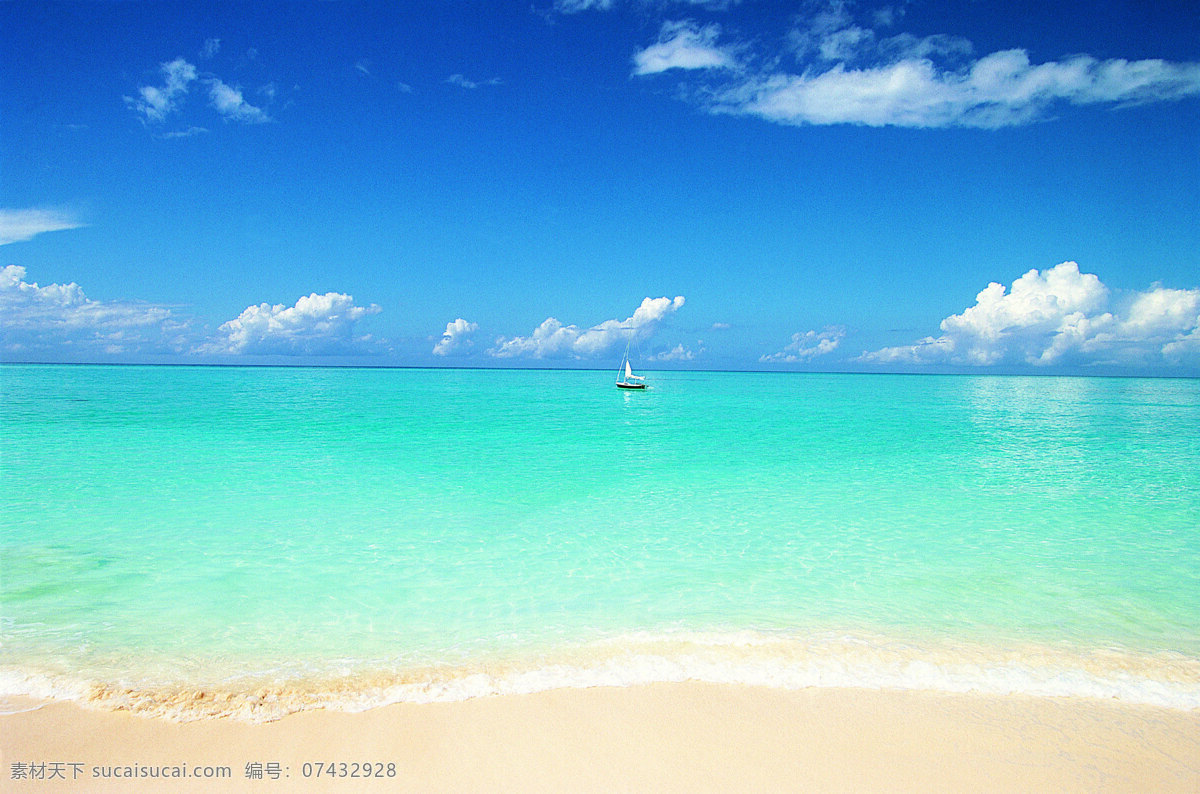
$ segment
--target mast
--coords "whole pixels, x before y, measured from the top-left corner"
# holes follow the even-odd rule
[[[645,388],[644,376],[635,375],[632,370],[629,354],[629,346],[632,342],[627,343],[621,366],[618,371],[616,383],[619,387],[640,389]]]

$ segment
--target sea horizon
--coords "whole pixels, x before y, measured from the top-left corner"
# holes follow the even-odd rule
[[[561,687],[699,680],[790,688],[836,686],[1109,698],[1187,710],[1200,708],[1200,447],[1200,383],[1190,378],[906,374],[662,371],[646,393],[621,393],[596,369],[4,364],[3,369],[0,529],[3,551],[0,694],[58,699],[187,719],[221,716],[266,720],[309,707],[356,710],[391,702],[442,700]]]
[[[650,366],[643,364],[638,371],[657,373],[767,374],[772,375],[893,376],[1035,378],[1070,378],[1174,380],[1200,380],[1200,374],[1176,371],[1164,372],[1133,370],[1123,367],[1110,371],[1090,371],[1079,368],[1063,369],[1015,366],[1011,368],[993,366],[986,369],[964,365],[959,367],[941,366],[910,370],[899,369],[855,368],[806,369],[766,368]],[[136,367],[244,369],[416,370],[587,372],[616,372],[617,366],[598,366],[593,363],[577,366],[516,364],[464,365],[433,363],[396,364],[286,362],[256,363],[243,361],[199,362],[175,360],[165,361],[30,361],[18,360],[0,361],[0,369],[7,367]]]

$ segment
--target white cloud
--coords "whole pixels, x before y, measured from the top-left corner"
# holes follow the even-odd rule
[[[610,10],[614,5],[614,0],[555,0],[554,7],[557,12],[568,14],[591,10],[598,10],[603,11]]]
[[[212,107],[225,118],[248,123],[263,123],[271,120],[265,111],[248,103],[244,98],[240,88],[229,86],[217,78],[212,78],[207,81],[209,88],[210,102]]]
[[[554,11],[565,14],[570,14],[593,10],[598,11],[607,11],[613,9],[616,5],[615,0],[555,0]],[[740,0],[674,0],[679,4],[691,6],[699,6],[714,11],[723,11],[740,2]],[[658,0],[638,0],[639,4],[646,6],[654,4]]]
[[[898,17],[904,15],[904,9],[893,6],[886,6],[873,12],[872,17],[876,27],[884,28],[889,27],[896,23]]]
[[[827,60],[846,60],[855,58],[862,51],[863,47],[874,42],[875,36],[873,31],[856,26],[851,26],[830,33],[822,38],[818,46],[818,51],[821,57]]]
[[[1145,339],[1188,331],[1194,332],[1200,329],[1200,289],[1182,290],[1165,288],[1157,286],[1150,291],[1137,294],[1126,311],[1120,326],[1120,333],[1130,338]]]
[[[972,43],[961,37],[939,34],[922,37],[907,33],[881,37],[876,29],[891,27],[897,14],[888,10],[872,15],[876,28],[866,28],[855,23],[848,3],[836,0],[812,13],[804,25],[791,29],[787,39],[793,53],[800,61],[815,57],[818,62],[818,72],[833,62],[849,63],[874,61],[875,65],[893,63],[906,59],[921,59],[935,57],[952,59],[956,57],[970,55],[973,51]]]
[[[1169,342],[1162,347],[1162,353],[1165,359],[1172,363],[1182,363],[1186,361],[1194,362],[1200,359],[1200,323],[1189,333],[1180,333],[1174,341]]]
[[[472,334],[478,330],[478,325],[461,318],[458,318],[448,324],[440,339],[435,345],[432,351],[434,355],[447,356],[465,352],[473,346]]]
[[[461,74],[452,74],[444,82],[469,90],[478,88],[482,86],[492,86],[502,84],[502,80],[498,77],[494,77],[481,83],[468,79]]]
[[[697,356],[696,352],[686,348],[681,344],[677,344],[674,348],[659,353],[650,357],[650,360],[661,361],[693,361]]]
[[[658,42],[636,53],[633,58],[635,75],[650,75],[673,69],[695,70],[700,69],[734,69],[737,62],[729,51],[716,45],[716,41],[720,33],[720,27],[714,23],[701,28],[689,21],[663,23]]]
[[[796,363],[810,361],[815,358],[832,352],[837,349],[846,332],[844,328],[830,326],[820,331],[810,330],[806,332],[793,334],[789,345],[782,351],[760,357],[759,361],[765,363]]]
[[[1161,61],[1100,61],[1083,55],[1064,61],[1033,65],[1024,50],[1009,50],[984,57],[962,71],[941,70],[929,59],[908,58],[887,65],[852,70],[839,63],[827,71],[768,75],[720,91],[713,111],[758,116],[768,120],[794,125],[847,123],[874,126],[948,127],[955,126],[994,128],[1023,124],[1045,117],[1058,103],[1084,104],[1170,100],[1200,93],[1200,64],[1172,64]]]
[[[886,61],[896,62],[904,60],[937,58],[951,60],[962,59],[972,55],[975,50],[971,42],[961,37],[939,34],[922,37],[917,37],[911,34],[904,33],[880,40],[876,48],[878,55]]]
[[[201,75],[195,66],[179,56],[172,61],[160,65],[164,83],[160,86],[140,86],[137,97],[125,97],[125,101],[141,116],[144,122],[157,124],[165,122],[168,117],[180,110],[194,83],[198,82],[207,87],[210,106],[224,118],[245,123],[262,123],[272,120],[266,111],[251,104],[245,99],[241,88],[228,85],[218,77],[210,74]],[[201,55],[207,60],[219,52],[220,44],[218,39],[208,39]],[[189,137],[193,131],[204,131],[201,127],[191,126],[185,134],[170,134],[164,137]],[[260,92],[269,99],[274,97],[274,84],[268,84]]]
[[[878,363],[929,364],[943,363],[979,366],[1013,363],[1040,366],[1058,364],[1105,364],[1147,366],[1193,362],[1200,363],[1200,289],[1172,289],[1156,286],[1149,290],[1115,297],[1095,274],[1080,273],[1077,263],[1065,262],[1045,271],[1031,270],[1013,282],[1009,291],[1000,283],[991,283],[977,295],[976,304],[941,321],[941,336],[925,338],[911,345],[888,347],[861,355],[859,361]]]
[[[698,28],[692,23],[667,23],[656,44],[636,53],[633,75],[648,75],[674,68],[708,71],[701,73],[708,84],[690,94],[704,100],[710,112],[754,116],[787,125],[853,124],[875,126],[999,128],[1041,121],[1065,105],[1134,104],[1177,100],[1200,95],[1200,63],[1113,59],[1101,60],[1085,54],[1034,64],[1025,49],[1001,50],[971,61],[973,46],[961,37],[946,35],[919,37],[906,33],[881,38],[876,30],[856,24],[849,3],[836,0],[810,14],[805,23],[793,30],[779,53],[737,43],[717,46],[717,27]],[[757,51],[744,62],[762,64],[757,71],[739,68],[731,53]],[[895,13],[874,17],[880,28],[894,21]],[[795,70],[783,67],[788,53],[797,60]]]
[[[172,61],[161,64],[164,81],[163,86],[141,86],[138,90],[139,96],[135,98],[125,97],[126,101],[148,122],[161,122],[178,108],[179,104],[186,95],[190,85],[197,77],[197,71],[194,65],[179,57]]]
[[[100,301],[89,299],[77,283],[40,285],[25,280],[27,271],[22,266],[10,265],[0,269],[0,315],[5,319],[0,325],[0,352],[18,357],[28,355],[115,354],[137,352],[183,352],[191,335],[188,321],[177,317],[169,307],[152,304],[124,301]]]
[[[555,318],[549,317],[527,337],[516,337],[509,339],[502,337],[497,338],[495,347],[487,351],[490,355],[502,358],[529,356],[540,358],[556,357],[568,354],[582,331],[575,326],[565,326]]]
[[[26,209],[0,209],[0,245],[27,241],[40,234],[47,232],[75,229],[85,225],[69,213],[61,210],[34,208]]]
[[[380,311],[379,305],[357,306],[351,296],[333,292],[300,298],[293,307],[263,304],[248,307],[240,316],[221,325],[216,334],[206,338],[193,318],[178,315],[173,307],[136,301],[104,301],[89,299],[77,283],[41,285],[26,281],[26,268],[10,264],[0,270],[0,353],[9,358],[40,360],[69,360],[127,354],[224,355],[307,355],[367,353],[377,351],[380,341],[356,332],[356,322]]]
[[[640,340],[649,337],[662,319],[682,307],[685,301],[684,296],[677,296],[673,299],[667,297],[645,298],[632,315],[624,320],[609,320],[587,329],[581,329],[573,325],[564,325],[553,317],[548,318],[527,337],[498,338],[494,347],[487,352],[494,357],[507,358],[520,357],[549,358],[564,357],[587,358],[606,352],[632,339]]]
[[[159,137],[166,139],[176,139],[192,137],[208,133],[206,128],[195,126],[191,126],[183,130],[178,130],[162,133]]]
[[[727,11],[733,6],[739,4],[742,0],[677,0],[686,5],[703,7],[707,10],[714,11]]]
[[[209,354],[309,354],[313,355],[364,352],[374,342],[369,335],[355,336],[355,324],[364,317],[382,311],[378,305],[356,306],[351,295],[330,292],[323,295],[313,294],[299,298],[294,306],[262,304],[247,307],[238,317],[219,326],[217,338],[199,347],[195,352]]]

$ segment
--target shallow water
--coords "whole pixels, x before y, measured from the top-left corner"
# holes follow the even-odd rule
[[[1200,704],[1200,380],[663,372],[646,392],[617,391],[608,372],[566,371],[0,366],[0,541],[3,545],[0,689],[9,693],[179,703],[179,693],[199,690],[292,703],[364,704],[584,683],[703,678],[794,686],[848,684],[1112,696],[1191,709]]]

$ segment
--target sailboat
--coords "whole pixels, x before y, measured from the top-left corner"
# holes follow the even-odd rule
[[[616,386],[622,389],[646,389],[645,377],[633,374],[629,358],[629,349],[627,344],[622,363],[622,369],[618,371]]]

